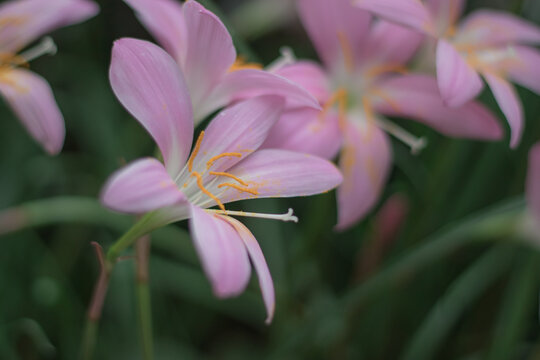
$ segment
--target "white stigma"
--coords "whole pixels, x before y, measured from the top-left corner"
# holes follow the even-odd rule
[[[280,48],[280,50],[281,56],[268,66],[266,70],[269,72],[275,72],[288,65],[293,65],[296,61],[296,57],[293,51],[290,47],[284,47]]]
[[[57,51],[57,47],[52,38],[50,37],[44,37],[42,41],[35,46],[24,52],[19,55],[27,62],[29,62],[44,55],[55,55]]]
[[[381,119],[377,119],[377,124],[384,130],[405,144],[410,147],[412,155],[417,155],[426,147],[428,143],[426,137],[417,137],[413,135],[404,129],[392,122]]]
[[[276,220],[287,222],[293,222],[297,223],[299,218],[293,215],[293,209],[289,208],[288,212],[284,214],[270,214],[258,213],[239,211],[221,210],[207,209],[206,211],[222,215],[233,216],[249,217]]]

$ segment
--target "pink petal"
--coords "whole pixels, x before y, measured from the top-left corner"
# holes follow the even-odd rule
[[[540,53],[537,49],[523,46],[515,46],[511,49],[516,53],[516,57],[515,61],[510,62],[510,66],[503,70],[505,71],[508,78],[517,83],[533,91],[538,94],[540,94]]]
[[[365,59],[374,61],[377,64],[385,63],[398,64],[405,64],[415,55],[424,37],[422,34],[405,27],[384,21],[379,21],[373,25],[369,34],[366,45],[364,49]]]
[[[240,235],[234,227],[220,216],[208,214],[205,210],[192,206],[191,209],[190,229],[196,250],[201,260],[202,266],[212,285],[215,295],[222,298],[231,297],[238,295],[246,288],[250,277],[251,269],[245,245]]]
[[[275,305],[275,295],[273,281],[263,253],[256,239],[246,226],[232,217],[224,216],[222,218],[230,223],[237,231],[244,243],[257,274],[261,291],[267,312],[266,324],[271,324],[274,315]]]
[[[187,1],[183,7],[185,23],[188,30],[187,37],[187,51],[184,63],[182,67],[190,92],[195,109],[206,100],[206,97],[213,88],[222,78],[234,63],[236,58],[236,52],[231,37],[226,28],[216,15],[207,10],[196,1]]]
[[[305,89],[297,84],[281,76],[260,70],[247,69],[232,72],[226,75],[221,83],[217,85],[213,92],[200,108],[194,108],[197,112],[196,119],[201,119],[216,110],[233,102],[263,95],[278,95],[284,97],[286,101],[286,107],[289,109],[303,107],[308,107],[320,109],[320,105],[316,98]]]
[[[523,132],[524,124],[522,104],[514,87],[508,82],[502,78],[494,74],[488,73],[484,73],[484,77],[490,88],[502,111],[506,117],[511,130],[510,148],[515,148],[519,145]]]
[[[475,45],[483,47],[497,45],[514,44],[518,43],[523,44],[540,44],[540,28],[520,18],[505,12],[490,10],[480,10],[474,12],[464,20],[459,28],[456,37],[456,41],[471,45]]]
[[[141,214],[176,204],[186,201],[184,196],[167,172],[162,163],[152,157],[138,160],[115,172],[109,179],[103,188],[101,195],[101,201],[107,207],[113,210],[126,213]]]
[[[27,70],[19,69],[4,70],[0,75],[0,91],[29,132],[33,138],[41,144],[49,154],[55,154],[59,153],[62,147],[64,141],[65,131],[64,120],[56,103],[51,89],[48,83],[40,76]]]
[[[187,32],[180,2],[173,0],[123,0],[136,11],[138,19],[167,51],[181,64],[184,62],[187,49],[187,41],[186,36]]]
[[[371,12],[375,15],[380,17],[385,20],[415,29],[421,32],[432,35],[434,34],[434,25],[432,16],[426,7],[419,0],[353,0],[353,4],[362,9]]]
[[[270,132],[262,148],[269,148],[282,149],[311,154],[317,156],[328,159],[334,158],[337,154],[341,146],[341,132],[339,126],[339,120],[337,115],[330,113],[325,116],[320,112],[312,109],[307,108],[305,109],[292,110],[283,114],[280,119]]]
[[[322,67],[315,63],[310,61],[299,61],[293,64],[284,66],[276,71],[275,74],[283,77],[301,86],[317,99],[321,103],[326,102],[330,97],[330,80]]]
[[[452,107],[458,107],[475,98],[483,90],[483,82],[476,70],[472,68],[453,46],[444,40],[439,40],[437,47],[437,77],[441,94],[446,104]]]
[[[2,24],[0,31],[0,48],[2,53],[15,53],[41,36],[57,28],[84,21],[98,13],[99,9],[98,5],[94,1],[78,0],[20,0],[18,1],[7,1],[0,5],[0,21]]]
[[[370,20],[370,16],[366,13],[352,6],[349,0],[298,0],[298,9],[300,17],[315,47],[327,66],[335,66],[337,62],[345,61],[354,63],[358,60],[361,50],[360,46],[367,32]]]
[[[454,26],[464,11],[465,5],[466,0],[428,0],[424,3],[431,13],[433,17],[440,34],[444,34],[453,26]]]
[[[532,147],[529,153],[529,164],[527,177],[526,184],[526,197],[528,204],[529,209],[531,210],[537,221],[540,221],[540,143],[538,143]]]
[[[426,75],[406,75],[389,78],[378,84],[378,90],[386,96],[377,105],[377,111],[386,115],[413,118],[431,127],[447,136],[487,140],[497,140],[502,137],[503,131],[499,122],[492,112],[480,102],[472,101],[460,107],[446,107],[439,93],[436,79]]]
[[[124,38],[116,41],[113,46],[111,66],[109,74],[112,87],[117,97],[124,106],[144,127],[151,135],[158,145],[163,155],[168,172],[173,177],[182,169],[189,153],[193,135],[193,121],[191,104],[188,92],[181,71],[171,56],[154,44],[140,40]]]
[[[256,152],[227,171],[249,184],[248,188],[256,191],[257,195],[232,189],[228,190],[221,198],[224,203],[249,198],[286,197],[308,196],[332,190],[341,183],[342,177],[339,171],[331,162],[311,155],[275,149],[264,149]]]
[[[344,178],[343,184],[337,190],[338,206],[338,223],[336,227],[340,231],[349,228],[364,217],[376,204],[382,193],[390,172],[392,159],[391,144],[385,133],[376,126],[368,124],[362,132],[351,121],[347,125],[344,149],[340,159],[340,165]]]
[[[242,155],[222,158],[213,163],[210,170],[218,172],[225,170],[242,160],[258,149],[265,140],[270,130],[278,120],[283,110],[283,98],[275,96],[261,96],[239,103],[220,112],[210,123],[205,132],[198,154],[195,158],[193,169],[201,174],[207,170],[207,164],[210,159],[224,153],[236,153]]]

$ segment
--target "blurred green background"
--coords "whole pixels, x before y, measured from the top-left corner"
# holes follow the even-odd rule
[[[215,299],[198,262],[184,222],[153,232],[150,268],[155,359],[465,359],[540,359],[538,296],[540,285],[540,256],[534,243],[515,232],[513,226],[525,210],[522,194],[529,146],[540,139],[540,98],[525,89],[519,89],[528,122],[524,139],[519,149],[510,152],[507,140],[493,144],[447,139],[422,126],[403,120],[399,124],[429,139],[429,146],[420,156],[412,156],[404,145],[394,141],[396,165],[382,202],[396,194],[408,204],[406,219],[395,235],[384,239],[377,221],[378,209],[364,221],[345,233],[332,232],[336,220],[335,193],[305,199],[256,201],[243,204],[242,209],[280,213],[293,206],[300,219],[299,225],[251,219],[245,221],[261,244],[273,276],[277,292],[276,315],[272,326],[264,326],[265,313],[256,278],[239,298],[223,301]],[[0,227],[0,359],[74,359],[78,355],[88,303],[99,271],[91,240],[107,247],[133,223],[133,219],[103,210],[95,199],[108,175],[124,163],[154,152],[154,142],[114,99],[107,77],[112,41],[123,36],[152,39],[121,0],[102,0],[100,15],[84,23],[58,30],[51,34],[60,49],[57,55],[32,61],[32,69],[49,80],[66,119],[67,137],[62,154],[48,158],[30,138],[5,104],[0,102],[0,210],[20,206],[27,218],[23,230],[11,232]],[[289,0],[224,0],[202,3],[225,14],[224,21],[234,33],[240,51],[267,64],[276,58],[282,45],[291,46],[299,57],[316,57]],[[99,329],[95,359],[142,359],[137,327],[133,260],[120,261],[114,272]],[[468,10],[486,6],[506,9],[540,24],[540,1],[484,1],[469,1]],[[481,98],[500,115],[490,93]]]

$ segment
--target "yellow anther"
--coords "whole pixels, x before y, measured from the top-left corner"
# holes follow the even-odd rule
[[[248,63],[243,56],[238,56],[233,65],[229,68],[229,72],[233,72],[235,71],[247,69],[251,69],[262,70],[263,68],[262,64],[256,63]]]
[[[238,158],[242,157],[242,153],[235,152],[232,152],[228,153],[223,153],[219,155],[212,157],[207,163],[207,169],[211,167],[215,161],[216,161],[221,158],[226,157],[238,157]]]
[[[347,69],[348,70],[352,72],[354,69],[354,59],[352,47],[350,42],[347,36],[344,32],[338,30],[337,34],[338,40],[343,54],[345,65]]]
[[[193,162],[199,151],[204,135],[204,131],[201,131],[201,132],[197,140],[193,151],[188,161],[188,169],[191,174],[193,167]]]
[[[229,187],[233,188],[239,191],[249,193],[253,195],[257,195],[259,194],[257,190],[253,189],[245,188],[232,183],[223,183],[219,185],[218,184],[218,188],[221,188],[226,186]]]
[[[202,180],[202,176],[197,172],[193,172],[190,176],[195,176],[197,179],[197,184],[201,191],[208,196],[214,200],[221,210],[225,211],[225,208],[222,202],[214,195],[204,187]]]
[[[405,66],[398,64],[394,64],[390,63],[388,64],[384,64],[371,67],[367,72],[367,75],[371,77],[375,77],[388,73],[392,73],[407,74],[408,72],[407,68]]]
[[[222,176],[230,178],[235,180],[244,186],[248,186],[250,185],[241,179],[231,174],[224,172],[218,172],[210,171],[209,174],[211,175],[218,176]]]

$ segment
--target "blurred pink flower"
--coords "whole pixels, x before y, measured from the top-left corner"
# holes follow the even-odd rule
[[[291,211],[283,215],[261,214],[226,210],[224,204],[238,200],[271,197],[307,196],[331,190],[343,180],[337,168],[329,161],[312,156],[283,150],[257,150],[284,109],[284,99],[274,95],[264,95],[241,102],[220,112],[198,138],[190,155],[194,130],[191,101],[181,71],[172,57],[156,45],[136,39],[120,39],[113,46],[110,80],[113,90],[124,107],[140,122],[155,140],[164,158],[164,164],[153,158],[141,159],[116,172],[105,185],[101,197],[106,206],[117,211],[136,214],[152,212],[147,224],[149,230],[177,221],[189,218],[196,249],[217,297],[231,297],[243,291],[250,277],[249,256],[257,272],[268,315],[267,322],[271,321],[274,308],[274,292],[271,277],[259,245],[248,229],[230,216],[246,216],[297,222]],[[208,209],[217,205],[219,209]]]
[[[57,28],[79,22],[95,15],[99,9],[94,2],[83,0],[20,0],[6,2],[0,5],[0,93],[7,101],[33,138],[37,141],[51,154],[57,154],[61,149],[64,141],[65,131],[64,120],[56,103],[49,84],[41,77],[25,68],[30,61],[46,53],[56,52],[56,48],[52,40],[47,39],[37,46],[17,55],[19,51],[42,35]]]
[[[215,111],[236,101],[260,95],[279,95],[284,96],[287,108],[308,107],[319,108],[318,102],[305,90],[283,77],[264,71],[256,64],[245,64],[238,58],[230,34],[218,17],[194,0],[187,1],[183,5],[174,0],[125,0],[137,13],[140,20],[148,30],[175,59],[182,70],[191,98],[196,124]]]
[[[324,64],[324,68],[312,62],[301,61],[274,69],[276,73],[302,85],[312,93],[323,106],[323,112],[311,109],[300,109],[287,112],[274,128],[263,146],[267,148],[281,148],[310,153],[329,158],[334,157],[341,148],[340,164],[345,181],[338,191],[338,230],[346,229],[364,217],[376,204],[384,188],[391,170],[392,154],[388,133],[403,141],[415,152],[425,146],[424,139],[416,138],[385,118],[384,114],[412,118],[448,136],[490,140],[499,139],[502,135],[502,130],[497,120],[487,108],[476,102],[469,102],[458,108],[447,108],[440,96],[435,78],[428,76],[407,74],[404,65],[416,52],[423,36],[414,31],[386,22],[372,22],[370,14],[355,7],[348,0],[298,0],[300,17]]]
[[[484,78],[494,95],[511,128],[510,146],[514,148],[519,145],[522,136],[524,124],[522,105],[515,89],[509,81],[515,82],[540,94],[540,53],[535,49],[526,45],[540,44],[540,28],[508,13],[491,10],[478,10],[469,15],[461,23],[456,24],[463,11],[465,0],[427,0],[423,2],[416,0],[354,0],[357,6],[380,16],[385,19],[407,26],[438,40],[436,47],[436,61],[438,85],[445,102],[450,106],[459,106],[474,98],[482,91],[484,84],[480,76]]]

